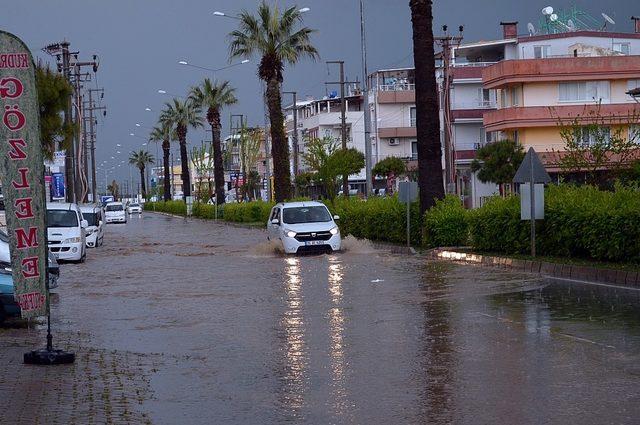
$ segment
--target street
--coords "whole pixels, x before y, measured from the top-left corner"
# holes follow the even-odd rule
[[[54,345],[76,351],[77,361],[71,366],[41,367],[22,365],[22,353],[45,344],[45,325],[0,327],[0,398],[5,406],[0,422],[23,424],[150,423],[157,424],[264,424],[287,423],[322,424],[419,424],[428,423],[499,424],[634,423],[640,415],[640,291],[546,280],[531,275],[496,269],[427,261],[419,255],[410,257],[375,249],[369,243],[347,240],[345,253],[294,258],[275,253],[261,230],[149,213],[131,217],[127,225],[108,225],[104,247],[91,250],[86,264],[63,264],[59,286],[52,298]]]

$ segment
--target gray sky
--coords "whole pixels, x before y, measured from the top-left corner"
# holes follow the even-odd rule
[[[23,38],[37,57],[49,58],[39,51],[43,46],[66,38],[85,60],[95,53],[100,56],[101,64],[96,83],[105,89],[104,103],[108,108],[108,117],[100,121],[98,129],[97,158],[115,163],[126,160],[131,149],[139,149],[144,140],[128,135],[132,132],[146,138],[146,129],[134,127],[136,122],[151,127],[157,118],[157,112],[171,97],[157,93],[158,88],[181,95],[211,73],[177,64],[181,58],[206,67],[218,68],[228,64],[227,34],[237,26],[234,20],[214,17],[211,12],[218,10],[233,14],[244,8],[254,11],[259,2],[255,0],[22,0],[3,3],[0,27]],[[293,69],[286,70],[283,89],[298,91],[301,98],[308,94],[318,96],[325,94],[324,81],[337,79],[337,70],[324,65],[325,60],[345,60],[348,79],[360,79],[359,20],[358,0],[300,0],[296,2],[280,0],[281,4],[312,8],[305,16],[305,24],[319,31],[311,38],[322,56],[319,62],[304,61]],[[537,24],[542,8],[550,4],[557,9],[576,4],[595,17],[604,11],[618,21],[612,30],[628,32],[632,30],[631,14],[640,15],[640,5],[634,0],[608,0],[605,5],[599,0],[558,1],[524,0],[435,0],[435,29],[446,23],[453,29],[465,24],[465,42],[501,38],[500,20],[519,20],[519,32],[526,33],[526,22]],[[408,0],[365,0],[369,70],[412,65],[411,27]],[[256,76],[257,59],[247,64],[217,73],[217,78],[230,80],[237,89],[239,103],[225,112],[223,117],[226,128],[231,113],[248,115],[250,125],[262,125],[263,109],[259,82]],[[206,136],[205,132],[189,130],[188,142],[199,144]],[[128,170],[124,165],[116,178],[128,175]],[[116,155],[116,143],[122,144],[121,155]],[[144,111],[150,106],[155,112]],[[149,149],[155,155],[155,145]]]

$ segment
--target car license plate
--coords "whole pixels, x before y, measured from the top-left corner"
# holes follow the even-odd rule
[[[306,246],[323,245],[324,243],[324,241],[306,241],[305,244]]]

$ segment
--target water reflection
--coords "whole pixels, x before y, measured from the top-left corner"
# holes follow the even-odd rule
[[[331,306],[328,311],[330,340],[330,357],[332,377],[332,407],[335,415],[339,417],[343,417],[349,413],[348,391],[347,391],[345,371],[347,365],[345,357],[344,341],[345,323],[344,310],[342,305],[343,297],[343,279],[344,273],[342,263],[338,256],[328,256],[328,287],[331,298]]]
[[[305,339],[305,324],[303,314],[303,302],[300,260],[294,257],[285,258],[286,265],[285,269],[286,309],[283,319],[284,335],[286,347],[285,352],[285,372],[283,378],[285,385],[282,403],[288,412],[295,418],[300,419],[300,411],[304,404],[307,387],[306,380],[306,372],[308,360],[308,354]]]
[[[455,355],[452,338],[451,304],[446,297],[433,297],[433,295],[446,292],[448,284],[446,278],[446,269],[440,263],[428,263],[424,269],[421,290],[425,296],[424,309],[424,349],[422,357],[422,364],[425,382],[425,387],[422,393],[424,404],[421,410],[424,417],[421,419],[427,423],[449,423],[453,422],[452,404],[453,377],[455,366]]]

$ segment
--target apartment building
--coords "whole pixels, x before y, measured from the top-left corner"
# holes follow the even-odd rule
[[[613,127],[623,126],[623,132],[627,132],[631,120],[637,116],[637,105],[627,91],[640,86],[640,26],[636,22],[636,33],[623,33],[594,30],[577,30],[512,37],[507,39],[512,55],[506,55],[505,60],[484,69],[482,75],[484,88],[496,91],[497,109],[484,113],[483,120],[486,131],[517,141],[526,149],[533,147],[540,155],[549,172],[556,173],[560,171],[559,162],[564,153],[565,145],[560,133],[559,122],[569,123],[578,116],[583,116],[580,122],[586,125],[602,118]],[[507,23],[505,27],[505,37],[517,32],[517,23]],[[592,136],[585,132],[575,136],[583,138],[585,143],[593,143]],[[600,116],[588,118],[592,114]]]
[[[294,132],[298,131],[298,169],[300,173],[309,170],[303,159],[307,141],[313,138],[329,138],[335,140],[338,144],[342,144],[341,107],[341,99],[334,94],[320,99],[307,98],[303,101],[297,102],[297,128],[294,128],[294,110],[293,105],[286,106],[285,124],[290,148],[292,164],[294,155]],[[364,134],[364,119],[363,96],[356,90],[351,90],[348,96],[345,96],[346,110],[347,148],[354,148],[364,153],[365,149]],[[359,174],[350,176],[349,181],[352,188],[364,191],[365,179],[365,173],[364,168]]]

